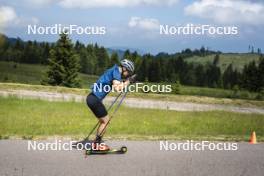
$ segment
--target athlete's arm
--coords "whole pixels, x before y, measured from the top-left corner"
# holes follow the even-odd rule
[[[117,80],[113,80],[113,87],[115,91],[119,91],[123,90],[126,86],[128,86],[130,82],[129,79],[123,82]]]

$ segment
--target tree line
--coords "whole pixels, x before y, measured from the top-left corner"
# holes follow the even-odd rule
[[[182,56],[174,57],[171,58],[163,57],[158,58],[154,56],[148,55],[144,55],[141,59],[141,63],[138,67],[138,76],[140,81],[159,82],[175,82],[179,81],[181,84],[193,86],[206,87],[218,88],[233,89],[243,89],[256,92],[264,91],[264,58],[261,54],[259,62],[253,61],[245,65],[243,69],[239,72],[231,63],[222,74],[219,64],[220,56],[216,54],[213,62],[205,64],[206,65],[200,64],[188,63],[184,60]]]
[[[125,58],[131,59],[135,63],[139,81],[158,82],[167,82],[174,83],[179,82],[184,85],[231,89],[244,89],[252,91],[262,91],[264,87],[264,60],[261,54],[258,62],[254,61],[244,66],[242,71],[237,71],[231,63],[225,71],[221,72],[219,65],[220,56],[221,52],[217,51],[212,51],[204,47],[195,50],[187,49],[175,54],[160,53],[156,55],[146,54],[141,56],[136,52],[125,51],[123,57],[119,58],[118,54],[113,52],[110,56],[106,48],[95,44],[85,45],[77,41],[73,44],[65,34],[55,43],[29,41],[25,42],[20,39],[11,41],[7,40],[0,46],[0,60],[11,61],[22,63],[39,64],[49,65],[51,72],[46,74],[51,78],[42,81],[46,83],[56,85],[54,80],[59,81],[61,85],[71,87],[79,87],[77,76],[74,71],[88,74],[99,75],[103,73],[108,68],[115,64],[118,64],[120,59]],[[196,64],[186,62],[186,58],[194,56],[206,56],[209,55],[215,55],[214,62],[205,64]],[[62,82],[64,78],[71,78],[75,79]],[[57,70],[61,70],[61,76],[54,76],[60,74]],[[68,71],[66,67],[72,67]],[[60,61],[55,59],[60,57]],[[61,64],[64,67],[60,68]],[[69,76],[71,74],[76,76]]]

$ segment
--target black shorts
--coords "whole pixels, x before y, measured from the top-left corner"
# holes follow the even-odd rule
[[[105,107],[98,97],[97,97],[92,93],[91,93],[87,96],[86,101],[86,102],[88,106],[92,111],[97,118],[101,118],[106,116],[107,114],[106,108]]]

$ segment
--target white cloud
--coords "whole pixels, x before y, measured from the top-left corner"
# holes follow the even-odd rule
[[[107,7],[132,7],[142,5],[155,5],[157,6],[161,5],[165,5],[170,6],[175,4],[179,1],[177,0],[62,0],[58,3],[62,6],[68,8],[88,8]]]
[[[40,21],[36,18],[34,17],[20,17],[18,16],[13,8],[9,6],[0,6],[0,32],[4,32],[5,31],[3,30],[9,26],[25,26],[29,24],[36,24]]]
[[[254,24],[252,25],[264,24],[264,4],[260,3],[240,0],[200,0],[202,1],[197,1],[188,6],[184,9],[186,15],[198,16],[198,17],[207,19],[211,19],[218,23],[231,24],[238,24],[236,23],[243,24]]]
[[[0,28],[2,29],[6,27],[6,26],[12,22],[14,22],[17,18],[16,12],[15,11],[12,7],[6,6],[0,6]]]
[[[129,22],[128,25],[129,27],[134,28],[138,28],[148,30],[154,30],[159,28],[159,21],[157,19],[151,18],[147,18],[135,17],[131,17]]]
[[[32,25],[36,24],[40,23],[39,22],[38,18],[34,17],[21,17],[16,20],[16,25],[22,26],[26,26],[30,24]]]

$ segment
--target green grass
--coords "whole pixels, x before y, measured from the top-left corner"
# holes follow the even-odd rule
[[[38,85],[25,84],[17,83],[16,83],[0,83],[0,90],[7,90],[5,91],[14,90],[20,90],[37,91],[53,92],[62,93],[70,93],[78,95],[87,95],[90,91],[87,87],[87,89],[76,88],[72,88],[57,86]]]
[[[47,66],[42,65],[30,64],[22,64],[11,62],[7,62],[1,61],[0,64],[0,71],[1,69],[0,76],[0,82],[19,83],[38,85],[41,83],[42,78],[44,74],[47,70]],[[92,83],[96,81],[98,77],[93,75],[81,74],[82,73],[79,74],[81,81],[81,82],[82,87],[89,87]]]
[[[253,100],[257,99],[257,98],[259,94],[255,92],[250,92],[246,90],[238,90],[236,93],[234,90],[217,88],[200,87],[188,86],[181,86],[179,94],[186,95],[194,95],[211,97],[220,98],[233,98],[244,99]]]
[[[220,54],[220,60],[219,65],[221,69],[221,71],[223,71],[227,68],[229,64],[233,64],[233,67],[239,70],[242,70],[244,66],[245,65],[252,61],[258,61],[259,59],[259,55],[257,54],[240,54],[234,53],[236,54]],[[212,63],[214,59],[215,55],[209,55],[204,57],[194,56],[190,58],[186,58],[186,61],[189,62],[204,64],[208,63]]]
[[[164,94],[142,93],[129,93],[127,97],[131,98],[148,99],[152,100],[169,101],[184,102],[188,102],[206,104],[217,104],[230,105],[246,107],[263,107],[264,109],[264,101],[248,100],[238,99],[222,98],[218,98],[203,96],[195,96],[195,91],[201,91],[202,94],[203,92],[201,88],[201,90],[195,87],[188,87],[186,88],[190,90],[189,91],[193,90],[192,95],[182,95]],[[62,93],[67,93],[85,96],[86,95],[91,91],[87,89],[70,88],[55,86],[32,85],[27,84],[9,83],[0,83],[0,90],[4,91],[21,90],[36,91],[40,91]],[[110,93],[109,97],[110,96],[115,96],[118,94],[114,93]],[[184,91],[187,91],[184,86]],[[213,90],[212,93],[213,95]]]
[[[235,98],[240,99],[255,100],[259,100],[258,95],[259,97],[259,93],[254,92],[250,92],[246,90],[238,90],[235,92],[234,90],[228,89],[215,88],[201,87],[189,86],[181,85],[178,90],[176,94],[174,90],[172,93],[166,93],[168,94],[188,95],[202,96],[220,98]],[[175,84],[169,83],[145,83],[143,84],[151,85],[155,84],[166,85],[172,85],[172,89],[173,88]],[[164,94],[166,94],[165,93],[161,93]]]
[[[1,61],[0,64],[0,71],[1,69],[0,78],[1,82],[13,82],[31,84],[40,84],[41,79],[42,75],[46,70],[46,67],[41,65],[21,64],[16,64],[13,62],[5,62]]]
[[[114,118],[107,133],[106,137],[136,139],[185,139],[200,140],[204,139],[209,140],[230,140],[247,141],[251,132],[256,131],[259,142],[264,140],[264,115],[250,114],[243,114],[219,111],[205,112],[181,112],[161,110],[140,109],[121,107]],[[1,138],[16,137],[27,139],[52,136],[65,136],[73,138],[83,138],[96,123],[96,119],[88,109],[85,103],[63,102],[51,102],[39,100],[20,99],[12,97],[6,98],[0,97],[0,134]]]

